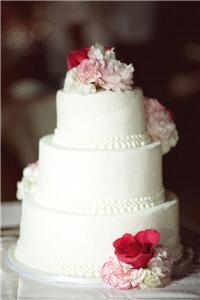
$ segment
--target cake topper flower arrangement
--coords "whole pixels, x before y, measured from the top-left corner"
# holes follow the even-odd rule
[[[110,257],[108,261],[103,264],[101,271],[101,276],[104,282],[115,288],[124,290],[134,288],[142,288],[140,289],[150,288],[163,287],[170,283],[171,278],[172,268],[174,260],[170,255],[168,248],[158,245],[157,245],[160,239],[160,235],[158,231],[154,230],[139,231],[135,236],[127,233],[113,242],[113,245],[115,249],[115,257]]]
[[[145,110],[146,128],[153,141],[161,141],[162,153],[165,154],[169,151],[171,147],[175,147],[178,141],[178,134],[175,123],[174,124],[173,118],[173,114],[169,109],[164,106],[156,99],[149,98],[145,98],[144,105]]]
[[[94,93],[98,90],[109,90],[117,92],[122,91],[131,90],[133,83],[133,73],[134,69],[131,63],[128,65],[116,59],[114,48],[103,47],[101,44],[96,44],[89,48],[85,48],[73,50],[67,57],[67,66],[68,70],[65,81],[64,86],[64,91],[68,93],[72,93],[74,92],[85,95],[92,93]]]

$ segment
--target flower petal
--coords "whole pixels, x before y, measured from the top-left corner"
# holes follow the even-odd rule
[[[150,230],[141,231],[137,233],[135,237],[137,241],[143,244],[150,244],[155,245],[159,242],[160,238],[160,234],[157,230],[153,230],[149,229]]]

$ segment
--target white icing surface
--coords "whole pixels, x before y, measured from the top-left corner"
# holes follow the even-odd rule
[[[57,129],[55,132],[55,143],[59,143],[66,146],[68,141],[70,141],[70,147],[72,146],[71,142],[74,138],[75,141],[79,138],[86,141],[96,139],[119,139],[125,137],[129,138],[131,136],[143,134],[148,135],[145,132],[143,92],[138,88],[133,90],[124,92],[100,91],[94,94],[90,94],[86,96],[75,94],[67,94],[61,90],[57,92]],[[146,143],[150,142],[150,137],[147,141],[146,137],[143,142]],[[78,146],[77,141],[74,146],[74,148]],[[87,144],[86,142],[85,148],[87,148]]]
[[[169,200],[153,208],[138,212],[126,214],[106,216],[76,215],[60,212],[42,207],[37,204],[30,198],[23,201],[20,237],[15,253],[17,259],[33,268],[44,270],[48,272],[72,276],[98,276],[98,271],[102,265],[113,252],[112,242],[117,238],[127,232],[133,234],[143,229],[152,228],[159,230],[161,234],[161,239],[160,243],[167,246],[172,250],[177,250],[180,244],[179,235],[178,201],[174,195],[171,195]]]
[[[130,149],[114,151],[102,151],[67,149],[54,145],[52,141],[52,136],[46,136],[40,140],[39,153],[38,197],[36,197],[36,201],[44,206],[65,211],[86,210],[90,206],[98,214],[98,208],[102,209],[103,213],[107,213],[107,208],[112,212],[117,204],[116,210],[121,207],[125,211],[130,204],[132,211],[137,204],[139,198],[143,198],[141,202],[145,199],[146,204],[140,203],[143,208],[150,206],[155,202],[154,206],[164,200],[162,193],[158,198],[157,194],[162,192],[163,188],[162,179],[162,171],[161,150],[159,142],[154,143],[141,147]]]

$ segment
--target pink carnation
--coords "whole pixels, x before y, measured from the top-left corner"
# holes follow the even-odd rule
[[[83,84],[87,84],[94,83],[99,79],[101,75],[100,70],[100,62],[96,59],[92,59],[86,59],[82,60],[80,64],[77,67],[77,71],[75,74],[76,78],[82,82]]]
[[[103,278],[104,282],[110,285],[115,288],[125,290],[129,289],[132,287],[131,282],[131,269],[127,268],[123,268],[118,261],[111,257],[110,257],[109,261],[103,264],[101,271],[102,280]]]
[[[102,71],[102,75],[98,82],[100,87],[107,90],[112,90],[117,92],[120,91],[130,90],[132,89],[131,85],[133,84],[133,72],[134,70],[132,65],[127,65],[116,60],[113,60],[112,62],[105,67]]]
[[[145,111],[146,124],[147,130],[151,137],[152,137],[153,141],[160,141],[162,146],[162,150],[164,154],[168,152],[169,151],[171,147],[173,147],[177,144],[178,138],[178,134],[176,128],[176,126],[172,119],[172,113],[166,108],[156,99],[146,98],[144,103]]]

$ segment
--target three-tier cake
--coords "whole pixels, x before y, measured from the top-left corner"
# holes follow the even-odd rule
[[[177,132],[169,111],[162,106],[157,100],[144,98],[142,90],[133,86],[133,66],[125,64],[116,59],[113,48],[103,48],[100,44],[91,47],[73,51],[68,57],[68,70],[63,89],[57,92],[57,127],[54,134],[42,138],[39,143],[39,161],[25,168],[22,181],[18,183],[18,198],[23,200],[20,232],[20,236],[15,249],[15,258],[21,263],[33,269],[59,275],[80,278],[99,278],[102,265],[113,252],[112,242],[125,233],[136,234],[139,230],[154,229],[160,232],[161,244],[168,247],[175,258],[179,258],[181,254],[181,248],[179,234],[178,201],[174,194],[166,191],[163,185],[162,174],[162,155],[177,143]]]

